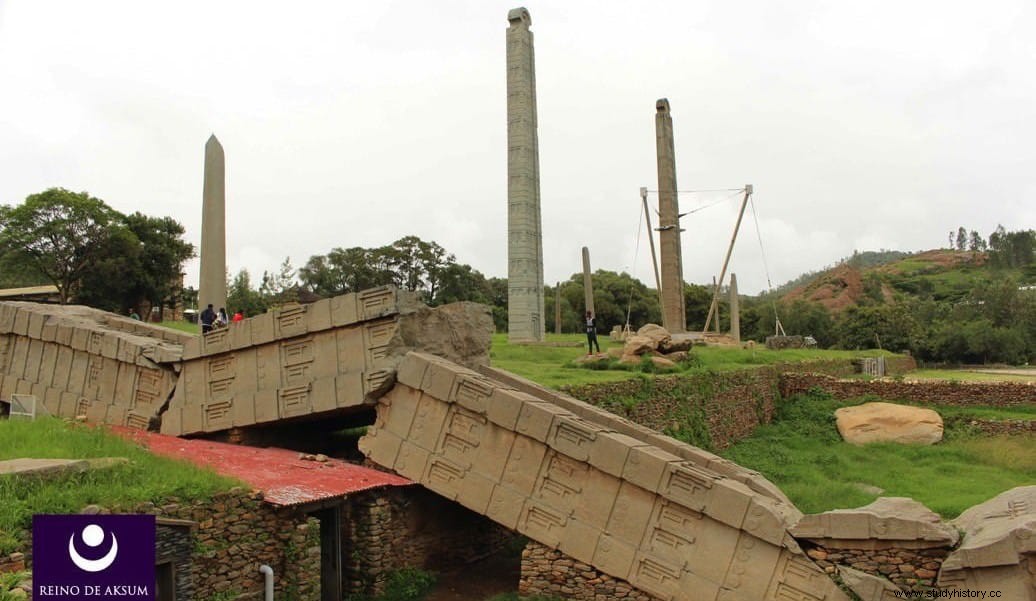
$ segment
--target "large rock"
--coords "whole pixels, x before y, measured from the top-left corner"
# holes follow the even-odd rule
[[[983,590],[1000,590],[1004,599],[1036,600],[1036,546],[1036,486],[1026,486],[1012,489],[966,511],[951,523],[963,531],[962,543],[943,563],[938,580],[939,588]]]
[[[943,435],[943,422],[939,414],[930,409],[879,402],[871,402],[856,406],[838,409],[835,413],[838,431],[846,442],[859,445],[875,442],[889,442],[927,444],[933,444],[940,441]]]
[[[853,509],[842,509],[804,516],[789,532],[795,537],[808,539],[829,548],[870,548],[874,546],[873,541],[896,541],[896,545],[912,548],[952,547],[959,538],[957,530],[949,524],[942,522],[940,516],[913,499],[902,497],[882,497],[868,505]]]
[[[391,344],[394,364],[411,350],[417,350],[441,357],[470,368],[489,364],[489,353],[492,335],[495,329],[490,307],[479,303],[463,301],[432,308],[421,305],[399,315],[397,332]]]
[[[657,347],[657,343],[649,337],[637,335],[634,335],[627,338],[622,354],[630,356],[637,355],[648,354],[654,351]]]
[[[636,335],[646,337],[652,340],[653,344],[653,349],[658,349],[661,347],[667,347],[670,343],[672,339],[671,333],[663,327],[656,324],[649,323],[637,330]]]

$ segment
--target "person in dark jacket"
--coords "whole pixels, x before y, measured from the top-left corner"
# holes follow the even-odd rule
[[[600,353],[601,351],[597,338],[596,331],[596,321],[591,311],[587,311],[586,314],[585,325],[588,344],[588,355],[593,353],[594,346],[596,346],[597,352]]]
[[[201,313],[200,318],[203,334],[210,332],[216,319],[216,314],[213,309],[213,305],[209,304],[205,310]]]

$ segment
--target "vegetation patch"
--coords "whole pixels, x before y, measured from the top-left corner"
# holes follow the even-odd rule
[[[863,492],[867,485],[884,489],[882,496],[910,496],[946,518],[956,517],[964,510],[1013,487],[1031,484],[1036,478],[1036,442],[1032,437],[984,436],[958,420],[947,420],[943,443],[929,446],[885,443],[857,447],[843,442],[835,426],[834,411],[840,407],[855,405],[871,399],[834,400],[821,392],[800,395],[780,403],[772,423],[758,428],[752,436],[726,449],[722,455],[743,466],[758,470],[780,487],[803,512],[814,513],[869,504],[879,495]],[[963,415],[970,411],[988,418],[999,415],[1009,420],[1019,414],[1027,415],[1036,408],[950,408],[932,407],[943,415]]]
[[[78,513],[85,505],[122,506],[142,502],[158,502],[174,497],[184,500],[206,499],[218,492],[230,489],[239,483],[197,466],[153,455],[141,447],[98,428],[77,424],[70,424],[55,418],[40,418],[33,422],[17,420],[0,420],[0,460],[23,458],[57,458],[80,459],[107,457],[124,457],[130,459],[128,464],[51,479],[11,476],[0,476],[0,555],[21,550],[26,542],[33,513]]]

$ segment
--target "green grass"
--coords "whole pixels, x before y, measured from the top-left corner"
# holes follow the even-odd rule
[[[572,361],[586,355],[586,347],[565,347],[513,344],[509,343],[506,334],[495,334],[492,340],[491,355],[492,365],[519,375],[549,387],[556,388],[565,385],[576,385],[618,381],[638,377],[638,371],[627,369],[590,369],[573,365]],[[682,371],[719,371],[741,369],[770,364],[837,359],[846,359],[864,356],[892,355],[884,351],[850,351],[807,349],[771,350],[761,346],[752,349],[717,347],[694,347],[693,354],[696,358],[693,366]],[[546,343],[585,343],[585,334],[547,334]],[[602,351],[622,345],[603,336],[598,336]]]
[[[877,496],[860,491],[860,484],[879,487],[885,491],[882,496],[910,496],[946,518],[954,518],[964,510],[1013,487],[1036,483],[1036,439],[1027,436],[991,437],[973,433],[963,424],[947,423],[944,441],[935,445],[872,444],[858,447],[843,442],[835,428],[834,409],[861,402],[801,396],[782,402],[772,424],[760,427],[751,437],[732,446],[722,453],[726,458],[763,473],[782,489],[803,512],[810,513],[860,506],[872,502]],[[1018,415],[1032,415],[1036,408],[1029,406],[1006,411],[994,408],[935,409],[949,415],[963,415],[967,411],[987,417],[1011,418]]]
[[[192,334],[200,334],[200,325],[186,321],[162,321],[156,325],[159,325],[168,328],[178,330]]]
[[[54,418],[41,418],[34,422],[15,420],[0,420],[0,460],[20,458],[62,458],[79,459],[105,457],[124,457],[130,460],[128,464],[51,480],[9,476],[0,476],[0,554],[13,552],[23,546],[33,513],[76,513],[86,505],[119,506],[148,501],[156,502],[171,497],[185,499],[207,498],[216,492],[229,489],[239,483],[210,471],[182,462],[155,456],[134,444],[102,430],[83,425],[73,425]]]
[[[990,373],[976,371],[960,370],[928,369],[919,369],[909,373],[908,380],[947,380],[965,382],[1036,382],[1036,370],[1030,375],[1021,375]]]

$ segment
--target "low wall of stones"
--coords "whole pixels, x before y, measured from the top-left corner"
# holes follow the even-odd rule
[[[779,376],[776,368],[766,367],[761,369],[626,380],[619,382],[563,387],[565,392],[581,400],[683,441],[708,450],[720,450],[751,434],[759,425],[767,423],[772,419],[778,392]]]
[[[521,573],[519,584],[519,594],[523,596],[538,596],[562,598],[568,601],[662,601],[656,597],[635,588],[627,582],[601,573],[591,566],[535,541],[530,541],[522,552]]]
[[[515,538],[515,534],[485,517],[420,487],[409,487],[370,491],[355,495],[342,505],[342,543],[353,548],[343,550],[343,577],[347,594],[380,595],[390,572],[411,567],[437,571],[461,566],[493,554]]]
[[[780,375],[780,394],[785,397],[820,389],[839,399],[871,395],[888,400],[897,400],[936,405],[969,406],[973,405],[1005,407],[1036,403],[1036,386],[1030,384],[1006,382],[986,383],[962,383],[946,381],[918,382],[903,382],[891,380],[851,380],[837,379],[823,374],[791,372]]]
[[[279,508],[263,502],[258,494],[239,489],[233,489],[203,501],[166,503],[159,505],[147,503],[124,507],[86,507],[83,513],[130,513],[154,515],[159,519],[159,535],[156,548],[159,561],[169,560],[180,565],[185,535],[190,539],[190,581],[177,577],[177,599],[210,599],[258,600],[263,598],[264,581],[258,567],[264,564],[272,567],[276,576],[275,597],[303,601],[316,601],[319,597],[321,567],[320,558],[319,524],[317,520],[290,508]],[[0,572],[31,570],[31,553],[0,557]],[[190,533],[172,534],[181,523]]]
[[[262,598],[264,581],[258,567],[264,564],[272,567],[276,576],[275,591],[276,598],[290,598],[298,601],[319,599],[320,567],[319,524],[317,520],[288,508],[278,508],[263,502],[258,495],[238,488],[215,496],[211,500],[186,503],[170,503],[159,506],[148,503],[129,508],[132,513],[152,514],[162,518],[195,521],[192,559],[195,599],[204,599],[218,595],[231,599],[249,600]]]
[[[846,566],[890,581],[906,590],[924,591],[934,588],[939,570],[951,549],[946,547],[923,549],[912,549],[900,547],[869,549],[848,549],[838,548],[830,549],[820,545],[807,550],[807,554],[829,574],[835,573],[838,566]]]
[[[31,554],[27,553],[16,552],[8,555],[4,555],[0,556],[0,574],[16,572],[20,572],[28,569],[31,564]]]

